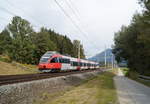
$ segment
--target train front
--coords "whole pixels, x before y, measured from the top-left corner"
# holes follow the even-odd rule
[[[56,54],[57,53],[51,52],[46,52],[41,58],[39,62],[38,68],[40,72],[52,72],[56,70],[56,68],[59,68],[57,67],[61,65],[57,65],[60,64],[58,62],[56,63],[55,59],[56,61],[56,56],[55,58]]]

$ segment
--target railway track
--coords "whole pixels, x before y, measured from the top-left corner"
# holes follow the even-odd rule
[[[104,70],[102,69],[97,69],[95,70],[88,70],[74,71],[67,72],[53,73],[45,73],[31,74],[16,75],[0,75],[0,86],[10,84],[24,82],[35,80],[43,79],[56,77],[69,75],[72,74],[77,74],[87,72],[95,71],[100,70]]]

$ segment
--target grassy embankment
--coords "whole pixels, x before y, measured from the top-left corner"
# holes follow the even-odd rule
[[[0,61],[0,75],[12,75],[21,74],[25,74],[38,73],[37,66],[33,65],[22,64],[14,62],[10,63]]]
[[[55,94],[44,94],[44,98],[47,98],[42,100],[35,104],[118,104],[117,101],[117,96],[113,80],[113,78],[115,75],[114,73],[109,71],[110,72],[106,72],[102,73],[96,77],[93,78],[83,82],[82,84],[78,86],[73,88],[68,91]]]
[[[150,81],[146,81],[138,78],[138,74],[139,75],[137,72],[130,70],[127,68],[121,68],[125,76],[130,78],[136,81],[141,83],[150,87]]]
[[[6,57],[2,56],[0,56],[0,75],[12,75],[21,74],[25,74],[38,73],[37,66],[36,65],[32,65],[22,64],[14,62],[11,62],[8,57],[4,56]]]

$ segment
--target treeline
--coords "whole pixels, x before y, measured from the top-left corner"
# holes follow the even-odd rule
[[[73,42],[66,36],[59,34],[51,30],[52,29],[41,28],[39,32],[35,32],[35,31],[31,25],[27,20],[20,18],[22,17],[14,16],[10,24],[8,24],[4,30],[0,33],[0,55],[5,55],[9,56],[10,59],[21,63],[33,64],[37,64],[41,56],[47,51],[56,51],[62,54],[69,55],[73,57],[77,57],[78,53],[78,48],[80,44],[80,52],[81,58],[85,58],[84,51],[83,47],[78,40],[74,40]]]
[[[116,57],[116,59],[119,63],[122,60],[126,60],[129,68],[132,70],[134,70],[141,74],[150,74],[150,0],[139,0],[139,4],[144,8],[142,13],[140,14],[136,13],[133,18],[131,24],[128,26],[122,26],[121,30],[116,33],[115,34],[115,39],[114,37],[115,43],[114,49],[113,51]]]

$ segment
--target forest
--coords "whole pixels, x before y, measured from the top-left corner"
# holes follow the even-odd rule
[[[77,57],[78,55],[78,50],[80,44],[80,56],[81,58],[85,58],[83,46],[80,42],[79,40],[75,40],[71,41],[66,35],[62,35],[58,33],[57,33],[53,30],[42,27],[41,28],[38,32],[34,30],[31,24],[26,20],[18,16],[14,16],[12,20],[4,29],[0,34],[0,55],[9,57],[10,61],[15,61],[20,63],[33,64],[38,64],[40,58],[45,52],[50,51],[56,51],[60,53],[61,54],[68,55],[73,57]]]
[[[131,69],[129,70],[133,70],[141,74],[146,75],[150,75],[150,0],[139,0],[139,4],[143,7],[143,9],[142,13],[136,13],[133,17],[131,23],[127,26],[121,26],[123,27],[119,31],[115,33],[114,42],[115,40],[115,45],[113,51],[116,57],[116,60],[119,62],[123,60],[125,60],[126,61],[128,66]]]

